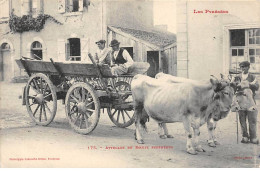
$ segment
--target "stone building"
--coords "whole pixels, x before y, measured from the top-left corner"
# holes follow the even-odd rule
[[[49,61],[51,57],[55,61],[75,61],[90,62],[87,56],[88,52],[95,53],[97,49],[95,42],[100,39],[108,40],[108,26],[112,26],[123,27],[141,30],[145,30],[153,27],[153,2],[142,0],[129,1],[125,0],[120,1],[106,0],[0,0],[0,66],[0,81],[9,81],[16,76],[24,75],[24,71],[20,70],[15,63],[15,59],[21,58],[22,56],[36,59]],[[39,16],[49,18],[43,22],[43,28],[38,31],[32,30],[19,32],[9,29],[11,13],[18,17],[31,17],[36,18]],[[138,61],[147,61],[139,56],[135,58]]]

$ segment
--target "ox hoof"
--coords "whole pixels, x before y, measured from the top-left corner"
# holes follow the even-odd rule
[[[208,145],[211,147],[216,147],[215,143],[213,142],[208,142]]]
[[[194,155],[195,155],[199,154],[193,149],[187,149],[187,153]]]
[[[171,135],[167,135],[167,138],[175,138]]]
[[[214,141],[215,146],[216,145],[220,145],[221,144],[217,141]]]
[[[160,135],[159,137],[162,139],[166,139],[167,137],[167,135]]]
[[[142,140],[137,140],[137,143],[140,144],[144,144],[144,141]]]
[[[136,133],[135,132],[134,135],[136,141],[137,139]]]
[[[201,152],[206,152],[203,148],[199,147],[196,147],[196,151]]]

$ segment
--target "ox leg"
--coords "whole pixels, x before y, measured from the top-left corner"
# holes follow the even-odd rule
[[[163,126],[163,124],[166,124],[164,123],[158,123],[158,133],[160,138],[162,139],[166,139],[167,137],[165,134]]]
[[[215,133],[216,123],[211,117],[207,122],[208,133],[209,137],[208,144],[210,147],[216,147],[216,145],[220,145],[219,144],[216,139],[215,137]]]
[[[167,128],[166,123],[162,123],[162,125],[164,132],[164,136],[165,134],[167,138],[173,138],[173,136],[168,133],[168,129]]]
[[[141,132],[142,128],[141,122],[142,108],[138,107],[136,107],[135,110],[135,114],[136,118],[135,122],[136,130],[135,137],[137,141],[138,144],[144,144],[144,141],[143,141]]]
[[[187,139],[186,149],[187,153],[195,155],[196,154],[198,153],[194,150],[192,143],[192,138],[191,123],[191,117],[189,114],[188,116],[184,116],[183,121],[184,128],[186,133]]]
[[[200,118],[195,118],[195,123],[193,127],[194,135],[194,142],[195,150],[199,152],[205,152],[205,151],[201,146],[199,143],[200,129],[199,131],[200,125]]]

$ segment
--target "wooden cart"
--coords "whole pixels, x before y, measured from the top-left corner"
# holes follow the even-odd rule
[[[149,67],[149,64],[144,62],[138,62],[134,63],[133,67],[129,68],[130,73],[129,74],[116,77],[112,75],[110,67],[107,65],[98,66],[92,59],[93,64],[70,62],[54,62],[51,58],[50,62],[46,61],[30,60],[27,58],[23,58],[16,61],[20,68],[24,69],[30,77],[24,90],[23,97],[23,104],[26,105],[28,112],[31,118],[36,124],[46,126],[52,122],[56,114],[57,108],[57,100],[62,100],[65,104],[66,116],[71,127],[77,132],[81,134],[88,134],[94,130],[98,123],[101,109],[105,110],[106,109],[110,119],[116,126],[124,128],[129,126],[134,123],[134,117],[133,102],[130,85],[133,75],[146,73]]]

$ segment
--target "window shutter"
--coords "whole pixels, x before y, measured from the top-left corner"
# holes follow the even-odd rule
[[[65,53],[66,55],[66,43],[64,39],[58,39],[57,45],[58,47],[58,61],[62,62],[65,61],[66,57]]]
[[[70,60],[70,44],[68,39],[65,45],[66,51],[66,59],[67,61]]]
[[[58,0],[58,12],[61,13],[65,13],[66,7],[66,0]]]
[[[9,10],[10,12],[9,4],[9,0],[2,0],[0,3],[0,18],[9,18]]]
[[[78,1],[79,5],[79,11],[83,11],[83,0],[80,0]]]
[[[79,41],[81,41],[81,61],[88,62],[86,63],[91,63],[91,61],[88,56],[89,48],[89,39],[85,38],[83,38]]]
[[[22,7],[21,11],[21,15],[28,15],[30,11],[30,6],[29,8],[30,4],[30,0],[22,0],[22,4],[21,9]]]

